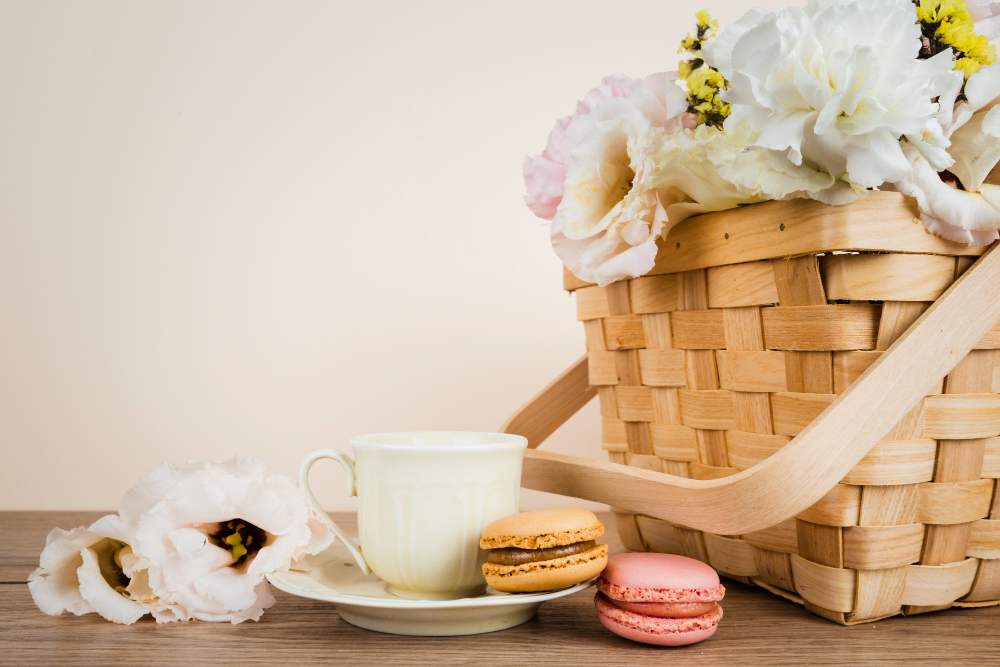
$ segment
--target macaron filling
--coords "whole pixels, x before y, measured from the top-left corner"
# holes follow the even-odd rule
[[[694,618],[712,612],[718,605],[714,602],[676,603],[642,602],[631,602],[612,600],[613,604],[621,609],[639,614],[664,618]]]
[[[597,546],[594,539],[565,545],[535,549],[529,549],[510,547],[490,549],[487,558],[487,562],[502,565],[518,565],[556,559],[583,553],[589,551]]]

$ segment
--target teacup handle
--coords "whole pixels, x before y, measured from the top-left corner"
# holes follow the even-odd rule
[[[320,515],[326,519],[331,530],[351,553],[354,559],[365,574],[370,574],[372,571],[359,548],[355,544],[320,506],[311,490],[308,480],[308,474],[312,465],[319,460],[328,458],[338,461],[344,468],[347,474],[349,496],[356,496],[357,492],[356,478],[354,461],[347,455],[335,449],[322,449],[312,453],[302,462],[299,472],[299,482],[312,506]]]

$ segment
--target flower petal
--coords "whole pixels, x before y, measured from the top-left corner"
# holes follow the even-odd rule
[[[957,176],[967,191],[978,191],[987,177],[1000,161],[1000,102],[993,106],[981,109],[974,114],[971,119],[952,135],[952,147],[950,151],[955,157],[955,162],[950,168],[951,172]]]
[[[920,156],[915,159],[913,170],[907,178],[894,184],[899,191],[915,198],[921,213],[921,220],[929,230],[940,236],[975,246],[987,245],[998,237],[996,230],[1000,228],[1000,186],[983,185],[979,192],[969,192],[956,189],[941,180],[940,175]]]
[[[93,610],[107,620],[122,624],[132,624],[147,613],[147,608],[143,605],[133,601],[117,592],[110,586],[101,573],[97,555],[94,550],[87,548],[82,550],[82,563],[77,572],[79,583],[80,595],[92,606]]]
[[[532,157],[525,157],[522,170],[527,193],[524,197],[525,202],[529,209],[537,216],[543,219],[550,220],[555,216],[557,208],[562,199],[565,176],[565,168],[561,161],[555,160],[543,154]]]
[[[195,581],[195,589],[199,594],[220,602],[228,611],[236,611],[246,609],[252,606],[256,602],[255,588],[261,581],[254,581],[236,570],[229,568],[222,568],[209,573]]]
[[[213,467],[223,472],[237,477],[249,479],[258,482],[263,482],[265,477],[266,469],[266,465],[263,460],[256,457],[233,457],[219,462],[212,461],[208,462],[207,466]]]
[[[76,615],[86,614],[94,611],[93,606],[80,595],[77,571],[82,563],[81,550],[103,539],[82,526],[68,531],[58,528],[51,530],[46,539],[46,546],[41,554],[39,567],[30,574],[28,580],[29,590],[36,605],[45,613],[51,615],[59,615],[66,611]]]
[[[168,462],[163,462],[143,474],[135,485],[126,491],[119,505],[119,514],[127,523],[136,524],[140,516],[151,508],[163,498],[165,491],[175,483],[177,476],[175,466]]]

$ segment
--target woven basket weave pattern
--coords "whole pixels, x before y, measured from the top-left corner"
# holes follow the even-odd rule
[[[612,461],[695,479],[720,478],[748,468],[771,455],[807,426],[911,325],[975,258],[932,254],[859,253],[810,255],[741,263],[638,278],[602,287],[566,283],[576,294],[578,317],[585,326],[591,383],[599,388],[603,444]],[[844,624],[947,608],[1000,603],[1000,390],[1000,329],[995,329],[823,499],[793,519],[754,534],[721,536],[683,528],[648,516],[616,512],[619,533],[629,549],[678,553],[705,561],[724,574],[799,602],[815,613]]]

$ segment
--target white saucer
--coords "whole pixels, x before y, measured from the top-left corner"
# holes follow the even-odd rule
[[[358,627],[385,633],[416,636],[454,636],[492,632],[516,626],[533,618],[542,602],[572,594],[593,586],[593,580],[562,589],[540,593],[506,594],[489,589],[486,594],[476,597],[451,600],[416,600],[397,597],[388,591],[388,585],[374,574],[363,575],[346,549],[338,542],[326,550],[307,559],[312,568],[310,572],[296,571],[279,572],[266,575],[269,582],[280,590],[299,596],[334,603],[342,619]]]

